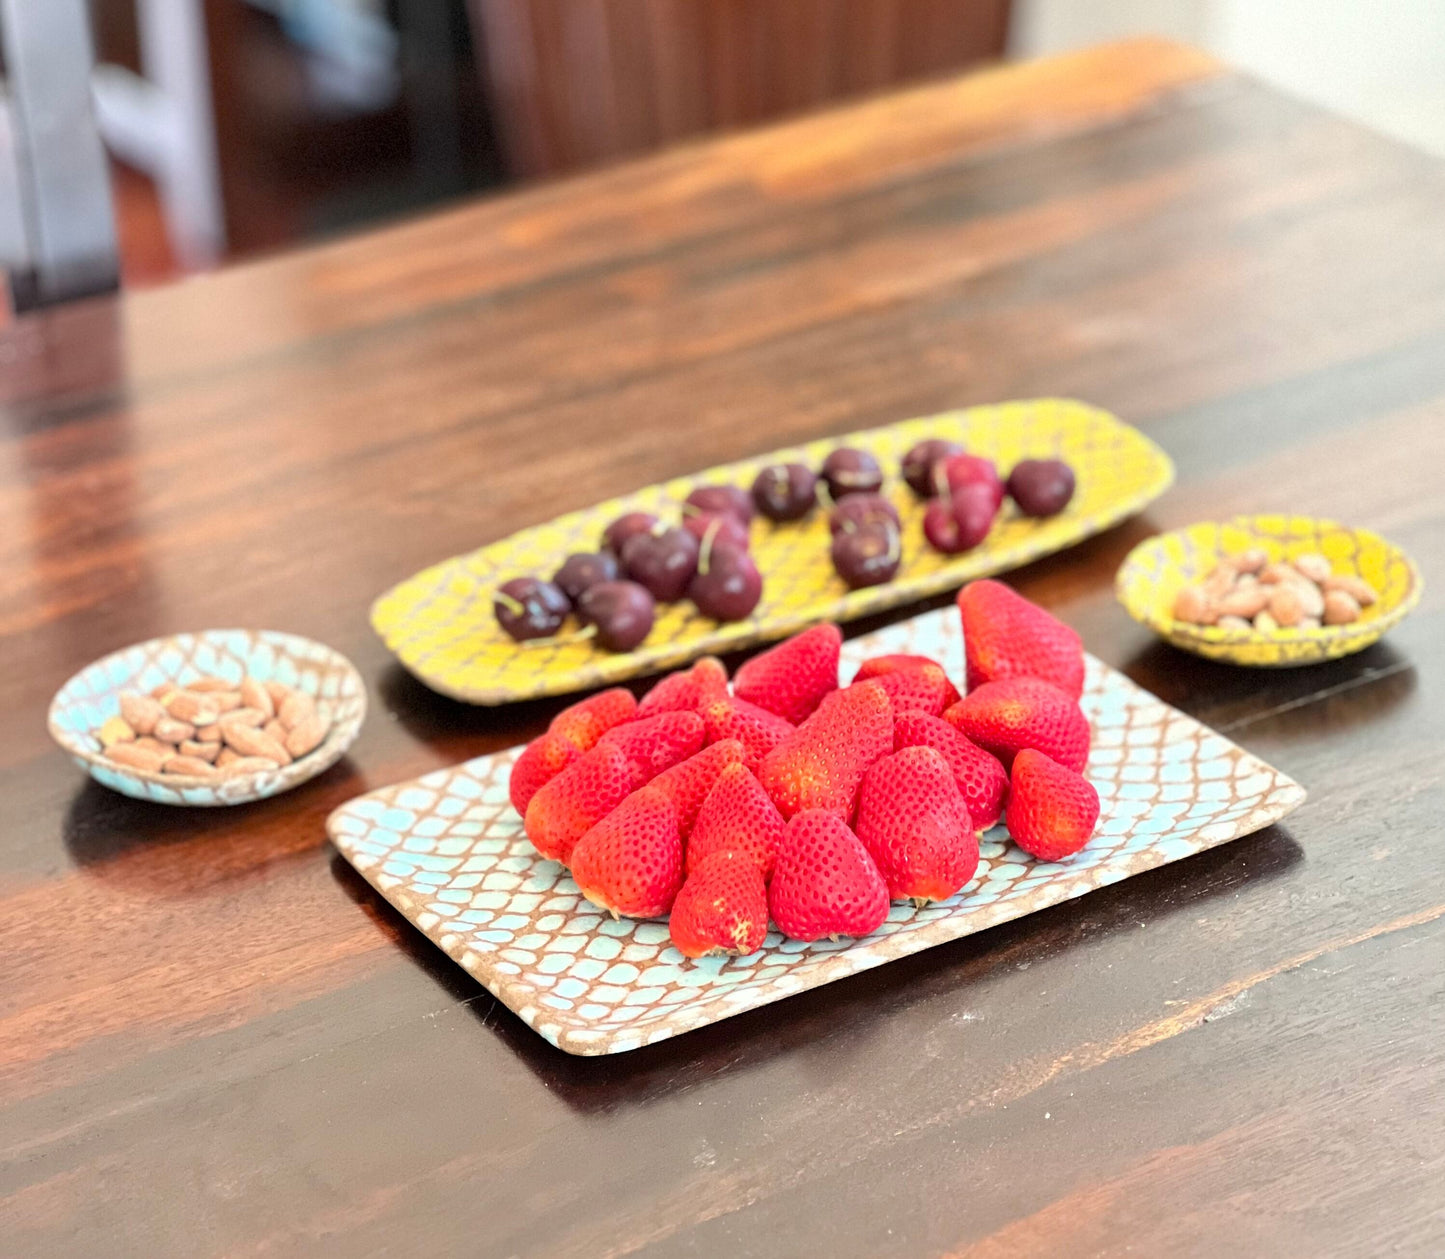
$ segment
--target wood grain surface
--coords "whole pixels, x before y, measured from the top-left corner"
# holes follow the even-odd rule
[[[1445,167],[1165,44],[1133,43],[924,89],[659,157],[182,285],[20,320],[0,343],[0,1247],[17,1256],[537,1255],[1436,1256],[1445,1251],[1445,672],[1445,230]],[[479,711],[433,696],[393,665],[366,625],[371,596],[422,565],[607,495],[781,444],[970,403],[1044,393],[1086,397],[1140,425],[1177,460],[1181,482],[1146,516],[1014,575],[1018,588],[1076,624],[1092,652],[1306,784],[1311,798],[1286,824],[1014,923],[632,1055],[575,1061],[543,1044],[379,901],[323,840],[324,815],[348,796],[530,737],[563,701]],[[201,814],[130,802],[84,780],[45,737],[43,711],[56,686],[99,653],[161,633],[241,622],[312,635],[352,657],[372,688],[373,712],[348,760],[298,791],[262,804]],[[1381,531],[1417,557],[1427,586],[1419,611],[1378,647],[1330,665],[1267,674],[1212,664],[1158,644],[1114,602],[1110,579],[1129,546],[1158,529],[1260,509],[1325,515]]]

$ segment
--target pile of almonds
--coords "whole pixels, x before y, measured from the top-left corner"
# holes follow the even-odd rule
[[[1360,617],[1362,609],[1376,602],[1378,594],[1369,583],[1352,574],[1335,574],[1327,557],[1317,553],[1302,554],[1291,561],[1271,561],[1263,550],[1251,549],[1222,560],[1201,583],[1184,587],[1176,598],[1172,614],[1177,621],[1259,632],[1349,624]]]
[[[314,751],[325,739],[333,720],[328,706],[305,693],[274,681],[262,682],[245,676],[238,684],[206,675],[181,687],[174,683],[163,684],[148,694],[124,692],[119,696],[120,712],[94,731],[108,759],[116,764],[145,771],[205,778],[229,777],[277,769]]]

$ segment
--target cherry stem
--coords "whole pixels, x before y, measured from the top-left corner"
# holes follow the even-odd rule
[[[703,576],[708,576],[713,543],[722,523],[721,517],[716,516],[706,529],[701,544],[697,572]]]
[[[824,508],[831,511],[835,503],[827,481],[820,477],[815,484],[815,495]]]
[[[498,590],[494,592],[494,601],[500,604],[514,615],[519,616],[526,612],[526,605],[508,593]]]
[[[523,648],[549,646],[563,646],[583,642],[596,636],[598,630],[596,624],[591,624],[573,634],[562,636],[554,635],[524,640],[516,645]]]

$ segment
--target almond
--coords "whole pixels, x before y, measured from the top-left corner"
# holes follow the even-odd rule
[[[1287,563],[1275,562],[1264,567],[1258,574],[1258,580],[1265,584],[1274,584],[1287,580],[1297,575]]]
[[[273,681],[268,681],[263,684],[271,697],[275,708],[279,710],[291,693],[291,688],[279,682]]]
[[[257,709],[243,707],[222,715],[216,723],[220,728],[223,737],[227,729],[236,726],[247,726],[259,728],[265,720],[264,714]]]
[[[222,737],[220,727],[218,723],[213,724],[198,728],[194,737],[194,741],[209,743],[214,742],[219,743]]]
[[[1213,600],[1220,598],[1232,588],[1238,573],[1231,563],[1225,561],[1218,564],[1203,582],[1203,592],[1208,599]]]
[[[119,743],[107,749],[107,758],[117,764],[148,772],[158,772],[170,757],[166,754],[127,743]]]
[[[293,691],[280,706],[278,712],[279,719],[288,730],[294,729],[303,721],[315,714],[315,703],[312,697],[304,692]]]
[[[1293,582],[1283,581],[1276,586],[1269,600],[1267,611],[1279,627],[1294,627],[1305,614],[1298,587]]]
[[[205,693],[222,692],[235,689],[235,684],[213,675],[205,675],[191,682],[187,683],[185,689],[198,693]]]
[[[1177,594],[1173,607],[1173,617],[1179,621],[1197,624],[1206,624],[1213,620],[1209,600],[1200,586],[1186,586]]]
[[[1253,624],[1256,631],[1264,633],[1272,633],[1280,628],[1274,617],[1267,610],[1258,614],[1254,619]]]
[[[1261,548],[1252,548],[1231,557],[1231,561],[1236,569],[1241,574],[1257,574],[1268,564],[1268,554]]]
[[[180,690],[169,696],[164,704],[165,711],[175,719],[195,725],[208,725],[215,721],[219,715],[215,706],[209,702],[205,696],[188,690]]]
[[[289,763],[292,758],[281,742],[254,727],[243,725],[228,725],[223,729],[224,741],[244,757],[266,757],[279,765]]]
[[[189,723],[172,717],[164,717],[156,723],[152,733],[154,737],[165,743],[176,745],[184,741],[192,739],[195,734],[196,727]]]
[[[156,722],[166,715],[166,711],[160,703],[152,697],[133,692],[122,692],[119,698],[121,715],[138,735],[149,735],[153,730]]]
[[[1350,596],[1361,608],[1370,606],[1377,601],[1378,596],[1374,588],[1367,582],[1352,574],[1333,574],[1322,583],[1325,592],[1340,591]]]
[[[117,744],[133,741],[137,734],[122,716],[118,714],[108,719],[96,730],[95,735],[103,747],[108,749]]]
[[[1332,568],[1329,560],[1320,553],[1305,553],[1294,558],[1293,567],[1311,581],[1318,584],[1323,582],[1331,576]]]
[[[223,771],[228,778],[252,773],[274,771],[280,768],[280,764],[272,759],[261,756],[240,756],[226,764]]]
[[[221,714],[243,707],[241,695],[237,690],[210,693],[208,697],[212,702],[212,706]]]
[[[166,756],[173,755],[177,749],[172,745],[166,744],[152,736],[142,736],[135,741],[135,746],[152,750]]]
[[[182,755],[176,755],[167,759],[163,767],[163,773],[185,775],[197,777],[209,777],[216,773],[215,767],[204,759]]]
[[[1243,617],[1235,615],[1222,615],[1216,623],[1219,628],[1235,631],[1252,631],[1253,627],[1251,621]]]
[[[287,750],[293,758],[299,759],[315,750],[324,740],[329,726],[320,713],[314,711],[311,715],[296,724],[286,737],[285,744]]]
[[[214,762],[216,768],[221,769],[225,768],[232,764],[241,758],[239,754],[229,747],[223,746],[218,753]]]
[[[217,758],[222,746],[219,741],[208,741],[188,740],[181,744],[179,750],[182,756],[195,758],[212,764]]]
[[[1227,616],[1251,619],[1260,612],[1269,604],[1271,597],[1269,588],[1254,583],[1249,586],[1241,586],[1231,591],[1220,599],[1215,606],[1221,617]]]
[[[261,710],[268,720],[275,715],[276,707],[271,695],[265,685],[248,677],[242,680],[239,689],[239,699],[244,706]]]
[[[1340,588],[1328,591],[1324,596],[1322,621],[1326,625],[1343,625],[1357,621],[1361,614],[1360,604],[1348,593]]]
[[[1319,586],[1310,581],[1298,581],[1295,585],[1296,592],[1299,596],[1304,616],[1318,619],[1323,613],[1323,595]]]

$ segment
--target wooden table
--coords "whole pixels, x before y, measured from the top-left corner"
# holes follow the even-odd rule
[[[697,147],[168,289],[22,320],[0,342],[4,424],[0,479],[0,935],[0,1250],[19,1256],[487,1255],[1436,1256],[1445,1252],[1445,640],[1438,580],[1445,531],[1445,167],[1174,47],[1145,41],[1000,71]],[[370,597],[420,565],[601,497],[733,456],[961,404],[1046,393],[1084,396],[1139,423],[1178,460],[1180,484],[1143,518],[1014,576],[1019,589],[1070,619],[1093,652],[1307,784],[1312,798],[1287,824],[1014,923],[661,1045],[612,1059],[572,1060],[542,1043],[376,898],[325,842],[323,817],[350,795],[530,737],[559,704],[473,710],[431,695],[393,664],[366,625]],[[142,806],[85,781],[44,736],[44,707],[60,681],[100,652],[165,631],[240,623],[286,628],[327,640],[359,663],[375,709],[350,759],[322,779],[271,803],[208,813]],[[1110,579],[1129,546],[1162,527],[1269,507],[1329,515],[1382,530],[1417,556],[1431,585],[1418,612],[1383,645],[1326,667],[1257,673],[1208,664],[1158,644],[1114,603]]]

